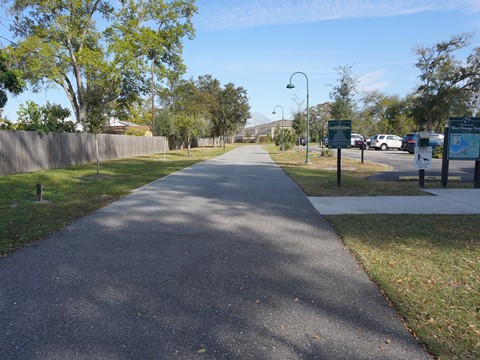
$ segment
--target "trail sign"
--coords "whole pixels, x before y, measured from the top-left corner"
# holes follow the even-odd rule
[[[350,148],[351,146],[351,134],[352,120],[329,120],[328,123],[328,147],[333,149]]]
[[[431,146],[423,147],[415,146],[414,151],[414,164],[415,168],[420,170],[427,169],[431,168],[432,164],[432,148]]]
[[[467,118],[453,117],[449,121],[449,137],[448,160],[480,160],[480,117]]]

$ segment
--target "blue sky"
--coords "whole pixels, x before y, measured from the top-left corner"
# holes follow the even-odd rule
[[[306,78],[301,75],[295,75],[292,80],[296,87],[292,90],[285,89],[291,75],[298,70],[308,75],[310,106],[329,101],[330,85],[335,85],[338,74],[334,68],[347,65],[352,66],[352,72],[360,77],[360,91],[377,90],[387,94],[403,96],[414,89],[417,83],[418,72],[414,65],[417,59],[412,49],[418,45],[430,46],[440,41],[447,41],[454,35],[466,32],[476,32],[471,46],[458,57],[464,60],[474,47],[480,46],[480,0],[261,0],[196,0],[199,12],[194,19],[196,39],[184,41],[184,61],[188,68],[186,76],[195,78],[201,75],[210,74],[224,84],[231,82],[246,89],[250,100],[253,117],[250,123],[280,119],[281,111],[273,116],[272,111],[277,104],[285,109],[285,118],[289,118],[300,102],[306,105]],[[63,92],[50,90],[36,95],[26,94],[10,99],[4,111],[8,118],[13,119],[18,106],[29,98],[41,104],[47,101],[69,105]],[[6,33],[5,27],[0,27],[0,33]]]

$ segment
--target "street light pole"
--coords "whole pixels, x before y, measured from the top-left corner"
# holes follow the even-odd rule
[[[276,105],[273,110],[272,114],[276,114],[275,110],[278,106],[281,109],[282,113],[281,131],[281,144],[280,148],[283,152],[284,148],[284,110],[282,106],[278,105]]]
[[[306,164],[310,164],[309,155],[309,144],[310,140],[309,121],[309,91],[308,78],[306,74],[302,72],[296,72],[291,75],[289,83],[286,87],[289,89],[292,89],[296,87],[292,84],[292,77],[297,74],[301,74],[305,76],[306,80],[307,90],[306,98],[307,100],[307,128],[306,149],[306,158],[305,162]]]
[[[151,102],[151,106],[152,126],[152,133],[154,137],[155,135],[155,98],[155,92],[154,73],[154,62],[152,59],[151,70],[151,97],[152,97]]]

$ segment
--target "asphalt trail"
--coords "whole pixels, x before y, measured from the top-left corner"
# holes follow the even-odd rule
[[[431,359],[405,328],[394,311],[347,251],[334,231],[310,203],[305,195],[259,146],[245,146],[214,159],[198,164],[138,189],[131,195],[81,219],[58,233],[0,260],[0,359],[49,359],[328,359]]]

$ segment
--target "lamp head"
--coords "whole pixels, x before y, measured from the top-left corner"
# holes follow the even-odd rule
[[[290,83],[285,87],[288,89],[292,89],[296,87],[291,83]]]
[[[274,112],[273,110],[272,114],[276,114],[275,110]]]

